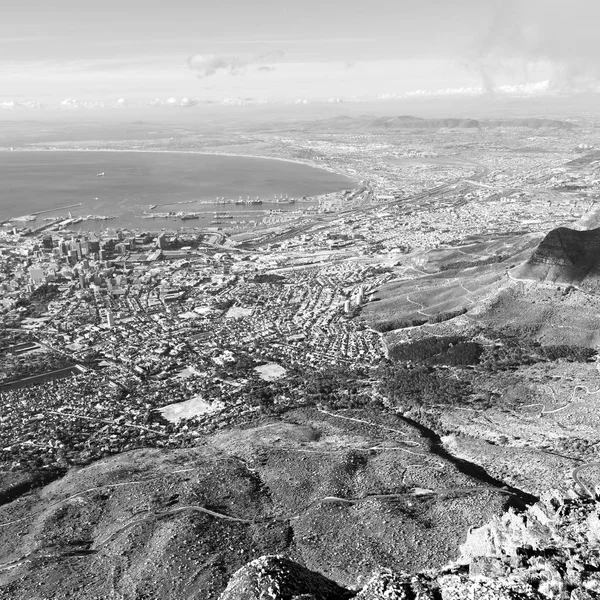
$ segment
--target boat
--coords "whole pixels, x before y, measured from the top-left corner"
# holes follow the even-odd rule
[[[158,206],[155,204],[151,204],[150,206],[149,204],[149,209],[152,210],[156,208]]]
[[[199,219],[199,215],[191,214],[187,215],[185,215],[181,216],[181,220],[188,220]]]
[[[99,173],[95,176],[100,177],[101,177],[105,176],[105,172],[100,172],[102,173]]]

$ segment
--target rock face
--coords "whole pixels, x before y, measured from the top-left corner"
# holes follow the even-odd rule
[[[249,563],[235,573],[219,600],[342,600],[351,598],[354,594],[318,573],[309,570],[283,556],[274,555],[261,557]]]
[[[257,559],[236,573],[220,600],[320,600],[352,598],[357,600],[459,600],[470,598],[474,600],[586,600],[600,597],[600,503],[594,499],[577,497],[575,493],[565,498],[556,492],[545,494],[541,501],[521,513],[511,509],[482,527],[472,530],[461,548],[461,556],[455,565],[433,572],[423,572],[411,575],[385,570],[375,574],[361,591],[354,592],[339,588],[335,583],[280,556]]]
[[[587,279],[600,277],[600,228],[584,231],[580,231],[564,227],[560,227],[549,232],[528,261],[519,271],[518,277],[527,278],[543,281],[578,284]]]

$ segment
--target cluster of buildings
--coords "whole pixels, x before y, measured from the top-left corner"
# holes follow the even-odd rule
[[[327,364],[376,365],[384,353],[380,335],[362,326],[353,318],[383,277],[372,266],[360,263],[320,263],[301,261],[298,254],[234,248],[187,239],[178,240],[176,235],[87,235],[55,234],[52,238],[16,232],[2,239],[2,323],[14,333],[0,344],[0,364],[6,366],[23,345],[34,343],[40,368],[35,386],[6,374],[0,393],[7,411],[0,421],[0,462],[13,468],[62,466],[142,445],[172,446],[192,441],[189,422],[165,423],[157,411],[170,404],[199,397],[239,412],[255,410],[244,399],[248,389],[265,384],[255,368],[266,363],[309,374]],[[62,355],[76,370],[53,371],[50,356]]]
[[[384,338],[360,319],[361,309],[380,287],[407,265],[417,250],[460,245],[470,236],[486,233],[542,231],[573,221],[594,206],[600,190],[594,163],[581,168],[564,167],[568,153],[549,152],[557,138],[544,134],[535,139],[536,152],[508,152],[518,135],[504,133],[503,142],[495,145],[479,131],[443,133],[428,153],[421,150],[429,133],[416,136],[404,153],[398,150],[400,134],[348,136],[337,140],[294,140],[294,157],[303,153],[331,168],[366,181],[356,191],[323,200],[315,214],[288,215],[238,235],[225,230],[146,233],[110,230],[101,234],[38,231],[0,227],[0,364],[3,410],[0,420],[0,463],[12,468],[68,464],[143,445],[174,446],[193,442],[202,427],[219,422],[219,415],[168,422],[160,417],[160,408],[197,397],[238,414],[254,410],[251,391],[266,385],[277,396],[277,384],[261,377],[261,367],[302,378],[334,365],[369,369],[386,356]],[[10,367],[16,354],[30,351],[33,343],[44,389],[11,379]],[[51,374],[43,371],[45,353],[78,369]],[[460,159],[437,160],[450,147],[462,152]]]

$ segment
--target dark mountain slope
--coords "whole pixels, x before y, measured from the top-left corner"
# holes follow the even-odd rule
[[[573,284],[578,285],[585,281],[589,285],[596,285],[596,280],[600,275],[600,228],[584,231],[580,231],[564,227],[560,227],[549,232],[539,245],[529,260],[518,271],[518,277],[533,280]]]

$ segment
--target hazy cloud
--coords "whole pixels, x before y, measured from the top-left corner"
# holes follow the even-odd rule
[[[247,69],[255,67],[259,70],[264,71],[271,71],[275,69],[270,63],[278,62],[283,56],[283,51],[276,50],[245,58],[237,56],[230,56],[210,54],[197,54],[190,56],[187,60],[188,67],[201,79],[213,76],[220,72],[229,75],[236,75],[244,73]]]
[[[187,61],[188,67],[196,74],[198,78],[203,78],[213,76],[219,72],[223,72],[232,75],[236,75],[247,66],[246,62],[236,57],[231,57],[219,56],[212,54],[196,54],[189,57]]]
[[[600,37],[597,32],[597,26],[600,21],[600,5],[593,0],[530,0],[523,2],[519,0],[506,0],[500,6],[479,38],[474,48],[474,58],[470,67],[478,71],[485,89],[492,92],[500,77],[509,76],[525,81],[530,81],[542,68],[547,70],[551,88],[561,91],[579,91],[596,87],[600,84]]]

